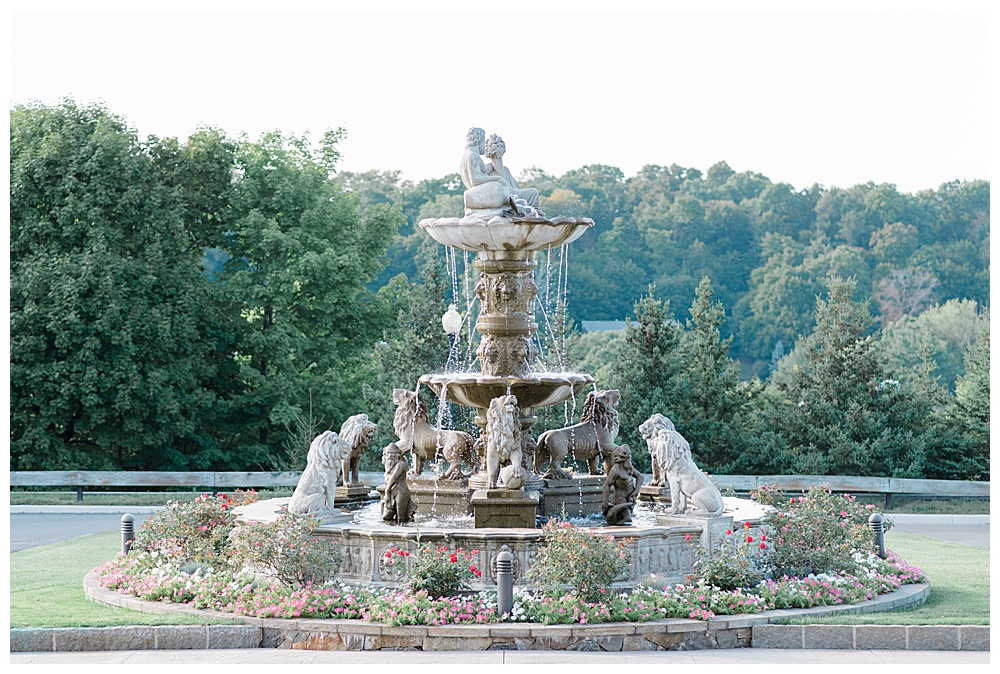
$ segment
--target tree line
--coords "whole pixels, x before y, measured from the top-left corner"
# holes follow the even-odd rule
[[[411,183],[394,171],[336,172],[342,129],[316,140],[275,131],[253,140],[203,128],[186,140],[139,136],[126,122],[103,107],[64,102],[20,105],[11,111],[11,469],[244,470],[299,467],[309,436],[364,410],[380,424],[380,440],[391,436],[391,388],[413,388],[418,375],[443,368],[449,347],[439,319],[451,296],[442,250],[415,227],[421,218],[462,215],[462,185],[457,175]],[[601,386],[622,389],[623,434],[641,463],[645,451],[631,434],[647,408],[671,414],[706,468],[746,472],[782,467],[798,471],[941,476],[988,475],[988,453],[981,451],[983,413],[988,424],[988,378],[978,369],[987,351],[989,183],[957,182],[909,196],[886,184],[800,190],[718,163],[704,174],[693,168],[648,166],[628,180],[614,167],[589,166],[555,177],[531,168],[519,180],[540,190],[546,213],[592,217],[596,228],[577,242],[569,259],[570,303],[552,318],[571,365],[590,368]],[[579,334],[579,320],[618,319],[636,317],[621,334]],[[820,354],[845,347],[865,363],[827,363]],[[827,314],[856,313],[850,325],[827,326]],[[850,408],[846,395],[863,389],[868,396]],[[539,425],[559,423],[561,411],[549,410]]]

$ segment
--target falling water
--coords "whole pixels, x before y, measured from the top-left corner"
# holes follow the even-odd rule
[[[556,353],[557,360],[560,371],[565,371],[565,364],[563,360],[563,355],[555,339],[554,334],[548,315],[542,302],[536,298],[536,301],[544,318],[545,324],[552,343],[552,348]]]

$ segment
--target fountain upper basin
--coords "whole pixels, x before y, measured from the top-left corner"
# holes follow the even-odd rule
[[[563,245],[576,240],[588,229],[594,226],[594,220],[587,218],[573,218],[559,217],[551,219],[537,218],[502,218],[498,216],[488,219],[475,216],[469,216],[462,218],[448,218],[426,219],[419,222],[419,226],[436,241],[442,244],[474,252],[487,251],[534,251]]]
[[[486,409],[493,399],[510,393],[516,396],[519,408],[526,409],[555,405],[571,398],[589,385],[593,385],[594,380],[591,375],[579,373],[553,373],[533,374],[526,377],[498,377],[472,373],[456,373],[452,374],[431,374],[420,376],[419,383],[428,386],[440,399],[442,390],[446,390],[446,400],[466,407]]]

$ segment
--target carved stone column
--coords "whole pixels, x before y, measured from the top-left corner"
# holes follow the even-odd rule
[[[482,373],[487,376],[506,377],[527,377],[531,371],[531,367],[538,354],[532,338],[537,329],[532,308],[538,290],[534,281],[534,271],[537,265],[532,251],[481,251],[474,265],[482,273],[475,290],[483,308],[476,325],[477,330],[483,335],[477,354],[482,366]]]

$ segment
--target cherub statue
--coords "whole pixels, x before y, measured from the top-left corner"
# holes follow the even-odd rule
[[[485,143],[485,156],[491,161],[487,167],[487,173],[500,176],[508,189],[515,207],[521,215],[530,215],[534,217],[545,217],[539,206],[539,193],[537,189],[531,188],[521,188],[507,167],[503,165],[503,159],[506,149],[503,139],[493,133]]]
[[[381,498],[383,521],[394,521],[401,524],[411,521],[418,507],[411,497],[406,478],[408,465],[396,443],[391,443],[383,449],[384,481],[384,491]]]
[[[502,162],[505,146],[500,138],[494,135],[490,140],[494,143],[490,147],[492,163],[488,168],[481,158],[487,151],[485,130],[472,126],[467,133],[465,150],[460,165],[460,175],[466,188],[464,195],[466,215],[483,214],[508,216],[527,215],[534,217],[544,217],[538,207],[538,190],[520,188]]]
[[[628,445],[619,445],[612,450],[612,464],[605,480],[602,492],[602,512],[609,524],[616,525],[629,523],[643,479],[641,473],[633,467],[631,460],[631,452]]]

